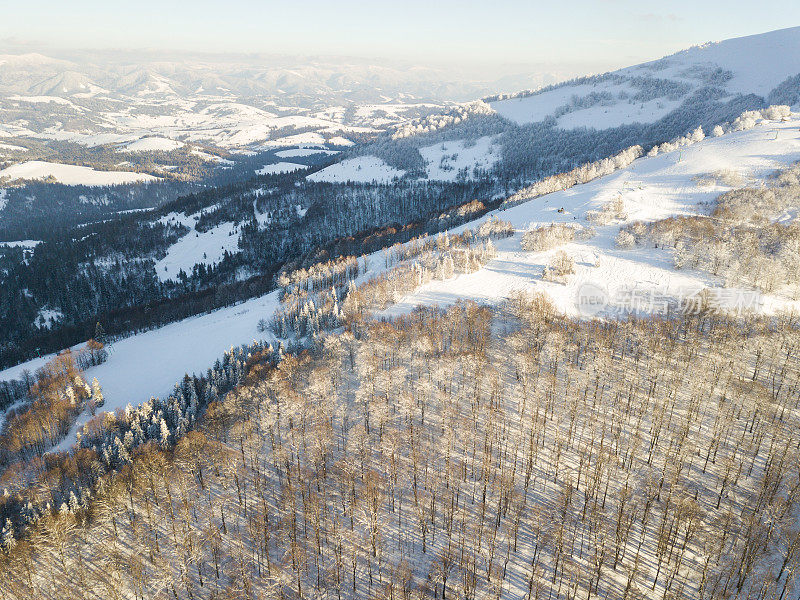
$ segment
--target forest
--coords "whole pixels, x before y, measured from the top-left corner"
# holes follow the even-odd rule
[[[72,597],[77,598],[503,598],[780,598],[797,588],[800,535],[794,516],[800,500],[799,444],[800,378],[798,323],[790,319],[731,319],[712,311],[669,320],[575,321],[559,316],[542,296],[519,295],[493,310],[464,302],[446,310],[426,308],[392,322],[354,320],[344,332],[319,336],[311,347],[274,362],[254,360],[234,391],[211,402],[192,430],[174,439],[157,435],[119,458],[104,458],[91,440],[45,479],[54,491],[74,473],[103,472],[110,459],[118,467],[99,476],[90,491],[55,509],[38,513],[23,535],[13,520],[5,522],[0,585],[8,598]],[[117,438],[125,448],[134,416],[125,414],[99,427],[90,440]],[[3,505],[25,506],[35,489],[4,496]]]

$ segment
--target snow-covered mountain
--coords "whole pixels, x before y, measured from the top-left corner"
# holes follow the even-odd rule
[[[579,127],[603,129],[634,123],[652,123],[669,115],[685,103],[709,97],[722,101],[753,95],[770,104],[795,104],[800,93],[800,26],[787,29],[697,46],[660,59],[599,76],[585,78],[508,98],[500,98],[488,103],[497,114],[519,125],[554,119],[558,127],[569,129]]]
[[[359,150],[373,164],[377,159],[396,172],[401,171],[407,178],[452,179],[456,174],[463,178],[511,178],[519,185],[617,152],[636,143],[648,148],[700,127],[710,131],[715,125],[733,120],[743,112],[778,104],[794,106],[800,101],[800,27],[788,29],[697,46],[660,59],[605,74],[589,76],[513,95],[496,95],[395,126],[376,143]],[[374,172],[330,167],[338,180],[363,180]],[[358,166],[351,155],[341,157],[351,166]],[[326,178],[325,172],[314,177]]]
[[[298,132],[318,131],[325,137],[343,136],[354,141],[366,134],[372,134],[497,89],[529,84],[540,85],[563,79],[566,73],[548,72],[532,75],[505,72],[485,80],[463,73],[411,65],[379,64],[349,59],[309,59],[268,56],[161,55],[149,53],[115,53],[102,57],[74,52],[60,59],[31,52],[27,54],[0,54],[0,138],[21,137],[92,143],[92,136],[110,132],[130,138],[155,135],[231,148],[266,142]]]

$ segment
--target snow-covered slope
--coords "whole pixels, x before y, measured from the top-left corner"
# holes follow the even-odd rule
[[[701,90],[714,91],[722,100],[753,94],[767,100],[771,92],[791,77],[800,75],[800,26],[782,30],[693,47],[662,59],[627,68],[602,76],[587,78],[529,95],[492,102],[491,107],[500,115],[518,124],[538,122],[552,116],[561,128],[591,127],[601,129],[632,123],[651,123],[663,117]]]
[[[24,152],[29,150],[24,147],[10,144],[0,143],[0,151],[4,150],[14,152]]]
[[[402,177],[405,173],[390,166],[378,157],[372,156],[364,156],[344,160],[344,161],[330,166],[316,173],[309,175],[307,179],[314,182],[330,182],[335,183],[358,182],[370,182],[387,183],[396,178]]]
[[[318,154],[337,154],[337,151],[333,150],[325,150],[317,148],[297,148],[295,149],[284,150],[276,152],[276,156],[280,158],[292,158],[312,156]]]
[[[765,123],[752,129],[705,140],[682,149],[638,160],[628,167],[589,183],[540,197],[509,209],[496,212],[496,217],[514,224],[516,235],[496,242],[499,256],[478,272],[459,276],[447,281],[432,281],[386,311],[387,316],[403,314],[422,304],[448,305],[462,298],[496,304],[517,290],[544,291],[566,314],[579,315],[582,307],[577,303],[579,291],[589,284],[605,290],[611,299],[622,297],[624,290],[637,289],[647,298],[659,295],[671,298],[683,298],[705,287],[720,287],[722,282],[704,272],[674,269],[671,253],[665,250],[643,248],[621,249],[614,244],[621,226],[632,221],[653,221],[676,215],[704,214],[702,203],[713,201],[718,195],[732,188],[720,184],[710,185],[702,179],[714,172],[732,172],[741,176],[743,183],[762,180],[778,168],[800,160],[800,116],[794,115],[790,121]],[[597,235],[587,241],[570,243],[560,248],[544,252],[526,252],[521,247],[522,234],[528,230],[552,222],[596,227]],[[564,250],[576,262],[576,273],[563,285],[542,280],[543,269],[558,250]],[[585,219],[587,211],[599,209],[615,198],[622,198],[627,218],[622,222],[604,226],[594,225]],[[799,302],[778,295],[762,297],[764,311],[790,308],[800,309]],[[487,216],[458,229],[473,228],[491,217]],[[627,308],[611,303],[609,311]]]
[[[225,222],[204,232],[192,230],[168,248],[167,255],[155,264],[156,273],[161,281],[176,279],[181,270],[190,275],[195,264],[213,265],[221,261],[226,252],[232,253],[236,252],[238,247],[239,233],[235,223]]]
[[[7,178],[11,181],[19,179],[31,179],[54,178],[57,182],[69,185],[78,185],[99,186],[129,183],[157,181],[156,177],[147,174],[117,171],[100,171],[87,167],[39,161],[28,161],[23,163],[16,164],[0,171],[0,180]]]
[[[106,403],[102,409],[112,412],[129,404],[138,405],[153,396],[166,396],[185,373],[202,373],[233,346],[250,343],[255,339],[269,338],[269,334],[259,332],[257,326],[259,320],[272,313],[277,305],[277,292],[207,314],[190,318],[118,341],[109,348],[109,359],[104,364],[88,369],[84,376],[90,380],[95,377],[101,382]],[[33,372],[53,357],[48,355],[0,372],[0,380],[19,379],[24,369]],[[74,443],[76,429],[91,417],[87,412],[81,415],[65,442],[65,448]]]
[[[256,171],[256,174],[267,175],[291,172],[306,168],[306,165],[282,161],[280,162],[267,165]]]
[[[500,158],[501,149],[493,144],[491,136],[484,136],[470,143],[460,140],[433,145],[420,148],[420,152],[425,162],[428,179],[435,180],[454,181],[460,177],[471,179],[475,170],[489,170]]]

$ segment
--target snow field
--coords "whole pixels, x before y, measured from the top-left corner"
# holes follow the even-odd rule
[[[362,156],[342,161],[306,177],[309,181],[318,182],[344,183],[349,181],[354,182],[370,182],[387,183],[396,178],[403,177],[405,171],[395,169],[376,156]]]
[[[306,165],[288,162],[280,162],[272,164],[266,165],[262,168],[257,170],[255,174],[264,175],[268,175],[280,173],[286,173],[308,168]]]
[[[167,255],[156,263],[156,273],[161,281],[176,279],[181,270],[190,274],[195,264],[213,265],[221,261],[226,251],[230,253],[236,252],[239,238],[238,229],[234,223],[225,222],[204,232],[199,232],[193,229],[168,248]]]
[[[159,178],[147,174],[118,171],[99,171],[89,167],[62,164],[43,161],[27,161],[0,170],[0,180],[6,177],[11,180],[22,179],[39,179],[53,177],[60,183],[68,185],[77,185],[98,186],[155,181]]]
[[[166,152],[178,149],[184,146],[183,142],[161,137],[145,137],[135,141],[124,145],[122,149],[127,152],[139,152],[162,151]]]
[[[470,144],[462,140],[451,141],[424,147],[419,150],[425,162],[428,179],[447,181],[454,181],[461,175],[466,174],[466,179],[471,179],[475,169],[488,170],[501,159],[501,150],[499,146],[493,146],[493,137],[486,136],[478,139]]]

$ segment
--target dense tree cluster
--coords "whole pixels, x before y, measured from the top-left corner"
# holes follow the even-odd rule
[[[18,416],[10,415],[0,440],[4,470],[0,479],[5,487],[4,496],[0,500],[0,520],[8,530],[0,533],[0,546],[3,536],[13,541],[24,535],[41,520],[86,509],[94,486],[100,478],[124,468],[150,442],[161,448],[170,448],[195,427],[197,419],[235,387],[243,382],[248,371],[255,364],[276,364],[284,354],[283,345],[275,349],[258,341],[248,346],[231,349],[202,376],[185,376],[167,399],[153,398],[135,408],[129,406],[116,413],[101,413],[77,431],[78,444],[74,452],[66,454],[46,454],[66,433],[79,413],[88,409],[93,416],[104,403],[101,387],[96,378],[89,385],[79,374],[69,353],[60,356],[42,370],[31,390],[32,401]]]
[[[305,337],[336,328],[345,323],[365,319],[374,312],[383,309],[432,280],[447,280],[458,274],[475,272],[497,255],[492,240],[513,235],[513,226],[494,217],[482,224],[477,231],[467,230],[460,234],[452,235],[446,232],[437,236],[420,237],[384,249],[382,266],[388,269],[357,285],[355,281],[359,274],[367,270],[368,259],[366,255],[319,263],[309,268],[280,276],[284,282],[281,295],[281,304],[268,325],[278,336],[284,338],[292,336]],[[309,273],[314,274],[323,273],[325,278],[309,277]]]
[[[548,264],[544,267],[542,275],[542,280],[560,283],[566,283],[567,277],[575,272],[575,260],[563,251],[558,251],[552,258]]]
[[[68,383],[74,379],[75,372],[81,372],[92,366],[103,364],[109,355],[103,344],[95,339],[90,339],[85,346],[76,350],[67,349],[61,352],[54,358],[33,373],[23,369],[21,378],[0,381],[0,410],[4,410],[16,403],[20,402],[24,405],[17,408],[17,412],[24,407],[25,403],[38,396],[41,391],[52,388],[54,383],[69,373],[73,375],[72,379],[67,377]]]
[[[34,456],[41,458],[47,450],[62,439],[69,429],[76,415],[83,410],[85,402],[91,398],[92,389],[82,377],[72,352],[65,351],[40,368],[33,379],[26,375],[26,384],[30,384],[26,397],[28,401],[9,410],[0,437],[0,465],[4,469],[13,462],[26,460]]]
[[[575,239],[578,228],[570,224],[558,223],[537,227],[525,232],[522,237],[521,245],[524,250],[534,252],[540,252],[553,249],[568,243]]]

